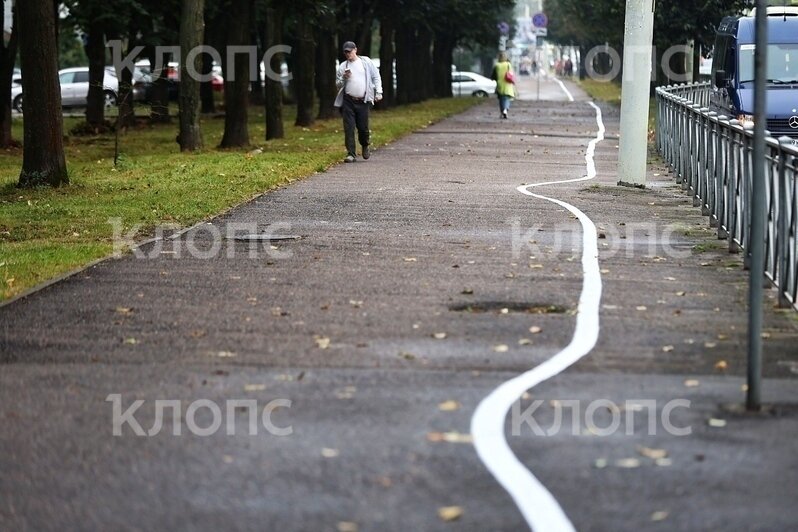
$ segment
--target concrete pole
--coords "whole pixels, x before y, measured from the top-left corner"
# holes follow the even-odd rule
[[[764,273],[765,256],[764,249],[766,209],[765,184],[766,174],[765,141],[767,98],[767,53],[768,33],[766,0],[756,0],[755,37],[754,131],[751,211],[750,242],[751,259],[750,266],[749,293],[748,354],[746,408],[752,411],[758,411],[761,406],[762,343],[761,334],[763,321]]]
[[[620,123],[619,185],[626,186],[645,187],[650,82],[652,67],[652,53],[654,6],[654,0],[626,0],[621,112]]]

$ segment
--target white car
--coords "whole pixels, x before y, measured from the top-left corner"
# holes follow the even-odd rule
[[[62,107],[86,107],[89,88],[89,67],[74,67],[65,69],[59,71],[59,78],[61,90]],[[103,87],[105,98],[105,107],[115,106],[117,102],[118,81],[111,68],[105,68]],[[22,112],[23,101],[22,85],[13,80],[11,96],[12,106],[16,111]]]
[[[485,97],[495,94],[496,88],[496,82],[479,74],[471,72],[464,72],[458,71],[452,73],[452,93],[454,97],[463,96],[468,96]]]

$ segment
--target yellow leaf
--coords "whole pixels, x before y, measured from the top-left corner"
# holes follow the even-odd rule
[[[462,508],[458,506],[449,506],[445,507],[438,508],[438,515],[441,520],[448,522],[454,521],[458,519],[462,516],[463,512]]]
[[[655,460],[666,458],[668,454],[667,450],[662,449],[648,448],[649,447],[640,446],[637,451],[643,456]]]
[[[459,409],[461,405],[459,402],[452,400],[448,400],[438,404],[438,408],[442,411],[453,411]]]
[[[326,349],[329,347],[330,343],[330,339],[326,337],[315,337],[315,341],[319,349]]]

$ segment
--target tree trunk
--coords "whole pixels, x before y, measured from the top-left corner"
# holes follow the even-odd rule
[[[319,46],[316,47],[316,65],[315,70],[316,84],[316,89],[319,99],[318,119],[329,119],[336,117],[336,111],[334,107],[334,102],[338,91],[335,85],[336,68],[335,67],[337,58],[334,32],[325,29],[318,30],[318,38]]]
[[[293,71],[296,84],[297,104],[297,113],[295,125],[305,127],[312,125],[314,121],[313,111],[314,97],[314,86],[315,46],[311,16],[305,8],[298,16],[299,20],[297,31],[298,36],[297,47],[297,61]]]
[[[223,54],[225,81],[224,99],[225,103],[225,126],[220,148],[242,147],[249,145],[248,126],[248,94],[250,85],[249,76],[249,56],[241,54],[235,54],[232,64],[227,59],[227,54]],[[250,32],[250,0],[233,0],[227,23],[227,37],[226,41],[228,46],[243,46],[249,44]]]
[[[10,39],[7,46],[2,46],[2,41],[0,41],[0,148],[6,148],[16,144],[12,137],[11,127],[12,123],[12,113],[10,97],[12,86],[13,70],[17,53],[17,47],[19,31],[18,19],[15,7],[12,17],[12,31]],[[5,24],[4,15],[6,10],[0,10],[0,23],[4,28]]]
[[[418,49],[417,62],[419,67],[418,78],[419,102],[428,99],[434,94],[433,76],[432,37],[432,32],[425,26],[420,26],[417,32],[418,38],[417,43]]]
[[[200,86],[201,112],[204,114],[211,114],[216,112],[212,81],[202,81]],[[213,70],[213,58],[208,54],[202,54],[202,67],[201,74],[204,76],[211,74]]]
[[[133,72],[127,68],[123,68],[120,74],[118,94],[118,111],[117,128],[126,129],[133,125],[135,118],[133,104],[133,93],[132,89],[133,81]]]
[[[181,46],[179,101],[180,128],[178,139],[181,151],[193,151],[200,150],[203,146],[200,124],[201,109],[200,92],[200,82],[197,75],[201,70],[203,60],[199,54],[195,54],[192,62],[193,68],[189,69],[188,56],[191,51],[203,44],[204,34],[204,0],[183,0],[180,33],[180,48]]]
[[[19,180],[19,186],[29,186],[46,185],[57,186],[69,184],[63,145],[63,124],[57,59],[58,55],[56,44],[56,21],[51,0],[26,0],[17,3],[21,57],[25,75],[23,79],[24,107],[24,140],[23,165]]]
[[[97,127],[103,124],[105,117],[104,73],[105,69],[105,40],[103,22],[95,20],[89,25],[88,40],[85,48],[89,63],[89,86],[86,111],[86,123]]]
[[[266,124],[265,140],[284,138],[284,128],[282,112],[282,102],[283,90],[280,78],[282,54],[278,53],[271,56],[267,71],[265,86],[265,119]],[[270,6],[266,11],[265,36],[263,40],[267,49],[282,43],[282,10]]]
[[[388,16],[380,20],[380,69],[383,85],[383,101],[380,106],[387,107],[393,107],[396,103],[396,91],[393,83],[395,54],[394,51],[394,27],[393,22]]]
[[[434,96],[443,98],[452,96],[451,66],[453,62],[454,40],[447,35],[441,35],[436,38],[433,51],[433,92]]]

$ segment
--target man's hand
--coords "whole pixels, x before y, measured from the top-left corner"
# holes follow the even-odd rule
[[[382,94],[379,94],[379,93],[375,95],[375,101],[378,102],[382,100],[383,98]]]

